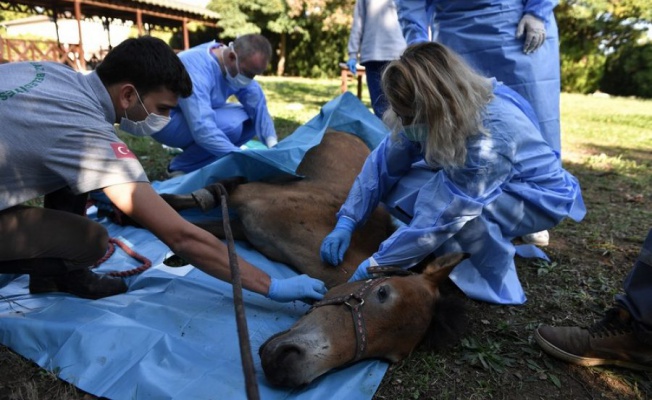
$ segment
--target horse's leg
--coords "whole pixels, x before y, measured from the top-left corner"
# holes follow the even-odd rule
[[[198,207],[198,205],[191,193],[183,195],[163,193],[159,195],[174,209],[178,211]],[[204,190],[203,188],[199,190]]]
[[[208,185],[189,194],[182,195],[170,194],[161,194],[161,197],[177,211],[198,207],[205,212],[214,208],[220,205],[221,192],[220,185],[224,187],[229,194],[239,185],[247,182],[246,178],[242,177],[235,177],[222,180],[214,184]]]

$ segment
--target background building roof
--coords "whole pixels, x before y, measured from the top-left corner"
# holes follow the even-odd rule
[[[168,0],[79,0],[82,18],[88,18],[97,17],[109,19],[118,19],[124,21],[135,21],[139,12],[143,23],[153,27],[164,28],[178,28],[184,21],[189,22],[193,21],[204,25],[216,27],[220,18],[219,14],[205,8],[181,2]],[[20,12],[38,14],[46,14],[59,17],[64,15],[75,18],[75,0],[6,0],[0,3],[0,8]]]

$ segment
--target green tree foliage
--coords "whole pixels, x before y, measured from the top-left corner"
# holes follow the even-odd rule
[[[628,47],[636,46],[639,40],[645,36],[648,21],[652,21],[652,8],[648,5],[649,0],[561,0],[555,12],[559,27],[562,76],[562,90],[571,92],[590,93],[595,91],[600,87],[608,55],[617,53]]]
[[[305,23],[302,35],[292,35],[288,41],[288,74],[312,77],[338,76],[340,70],[338,64],[344,59],[352,20],[353,8],[353,1],[345,0],[331,0],[329,1],[318,1],[309,8],[302,8],[302,19]]]
[[[0,22],[29,17],[31,14],[20,12],[10,10],[9,3],[0,1]]]
[[[279,75],[293,75],[309,77],[334,76],[339,72],[338,62],[343,59],[352,17],[354,0],[212,0],[208,8],[222,15],[221,25],[223,29],[221,40],[226,41],[247,33],[261,33],[269,39],[276,51],[272,60],[272,68]]]
[[[608,57],[604,74],[600,87],[600,90],[611,94],[623,96],[635,96],[647,98],[652,98],[652,59],[652,43],[647,43],[642,45],[626,46],[619,51]]]
[[[189,46],[193,47],[219,38],[221,30],[218,28],[209,27],[193,23],[190,23],[188,27],[189,41]],[[183,49],[183,31],[178,31],[173,34],[169,40],[169,45],[174,49]]]

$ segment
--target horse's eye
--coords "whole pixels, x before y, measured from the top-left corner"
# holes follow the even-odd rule
[[[382,303],[386,301],[389,295],[389,293],[387,285],[380,286],[377,292],[377,297],[380,303]]]

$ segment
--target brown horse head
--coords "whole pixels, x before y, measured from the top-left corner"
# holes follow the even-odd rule
[[[313,305],[310,311],[300,319],[287,331],[274,335],[261,346],[259,352],[266,377],[273,385],[295,387],[307,384],[328,371],[363,359],[378,358],[396,362],[406,358],[425,337],[429,329],[434,329],[434,336],[439,328],[450,335],[451,328],[436,326],[441,322],[461,321],[457,318],[435,318],[435,314],[443,313],[447,310],[439,308],[440,300],[439,285],[459,262],[466,258],[466,254],[450,254],[436,259],[427,266],[421,274],[377,278],[368,280],[342,284],[331,289],[323,300]]]

